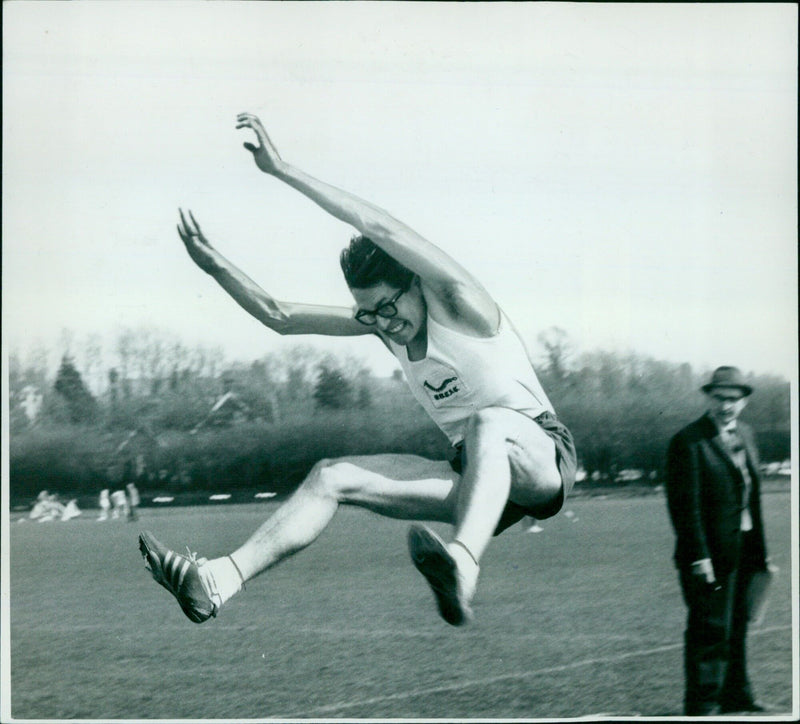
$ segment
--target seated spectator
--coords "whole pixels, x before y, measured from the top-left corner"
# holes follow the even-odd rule
[[[61,514],[61,520],[66,521],[70,520],[81,515],[82,511],[78,508],[77,504],[77,500],[73,498],[67,504],[64,508]]]

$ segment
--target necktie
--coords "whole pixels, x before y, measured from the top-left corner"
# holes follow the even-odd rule
[[[752,520],[749,509],[749,501],[752,482],[747,465],[746,452],[740,436],[735,426],[731,426],[723,431],[723,438],[733,460],[742,474],[744,485],[742,501],[743,505],[741,519],[741,530],[748,531],[752,529]]]

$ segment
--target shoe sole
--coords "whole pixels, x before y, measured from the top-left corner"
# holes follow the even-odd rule
[[[179,588],[188,567],[183,568],[179,575],[178,581],[172,584],[167,576],[161,563],[161,558],[170,554],[176,558],[182,558],[188,564],[189,560],[169,550],[162,544],[148,531],[142,531],[139,535],[139,549],[145,561],[146,566],[155,581],[163,587],[175,598],[184,614],[194,623],[202,623],[212,617],[216,616],[216,609],[213,605],[208,610],[200,608],[176,592]],[[163,548],[164,554],[158,550]]]
[[[139,533],[139,549],[148,570],[151,574],[156,582],[165,587],[163,571],[158,553],[156,552],[160,545],[148,531],[144,531]]]
[[[469,607],[462,605],[457,593],[457,569],[455,561],[448,552],[444,543],[434,532],[423,526],[411,526],[408,535],[408,544],[412,560],[416,568],[427,580],[434,594],[440,615],[449,625],[458,626],[466,624],[473,616]]]

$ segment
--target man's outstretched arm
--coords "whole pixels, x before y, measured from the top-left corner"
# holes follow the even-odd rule
[[[484,328],[491,333],[495,330],[499,318],[497,305],[482,285],[453,258],[381,208],[350,193],[314,178],[282,160],[260,121],[255,115],[244,113],[237,116],[237,128],[251,128],[255,133],[259,145],[245,142],[244,147],[251,152],[258,168],[295,188],[336,218],[352,226],[373,241],[391,256],[420,277],[453,313],[469,318],[477,328]]]
[[[351,309],[344,307],[301,304],[276,300],[222,255],[209,243],[192,214],[180,211],[181,222],[177,225],[178,232],[191,258],[204,271],[213,277],[240,306],[266,326],[282,335],[305,334],[317,334],[333,336],[342,336],[370,334],[371,330],[353,319]]]

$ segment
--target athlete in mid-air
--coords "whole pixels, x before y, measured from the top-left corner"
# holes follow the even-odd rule
[[[577,458],[570,432],[558,419],[535,373],[524,346],[512,324],[483,286],[453,258],[377,206],[314,178],[282,160],[256,115],[239,114],[237,127],[254,130],[257,143],[244,143],[260,170],[288,184],[358,232],[340,255],[340,264],[356,306],[319,306],[276,300],[218,252],[208,241],[191,213],[180,212],[179,235],[194,262],[217,281],[245,310],[279,334],[375,335],[398,360],[415,397],[455,447],[450,463],[401,453],[355,456],[319,461],[296,490],[235,552],[212,560],[184,556],[165,547],[149,531],[140,534],[139,548],[154,579],[172,593],[189,619],[199,623],[211,617],[251,579],[312,543],[325,529],[341,504],[360,506],[390,518],[452,523],[452,536],[446,542],[424,525],[413,523],[407,536],[412,561],[431,586],[442,618],[454,626],[470,620],[481,558],[491,538],[529,514],[540,521],[558,513],[574,483]]]

